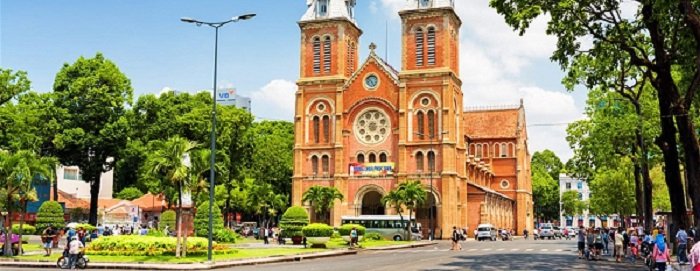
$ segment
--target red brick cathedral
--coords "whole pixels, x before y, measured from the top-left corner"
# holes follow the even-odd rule
[[[474,230],[479,223],[490,223],[500,228],[513,229],[520,233],[526,228],[532,231],[533,213],[525,112],[522,105],[509,107],[470,109],[464,110],[462,84],[459,75],[459,37],[461,21],[455,12],[453,0],[409,0],[399,15],[403,24],[401,70],[397,71],[376,54],[374,44],[369,45],[371,53],[361,62],[358,53],[362,32],[354,18],[355,0],[307,0],[309,8],[300,21],[301,37],[301,75],[296,96],[293,204],[310,208],[307,202],[301,202],[302,194],[314,185],[337,187],[345,197],[342,201],[337,201],[330,213],[330,223],[338,227],[342,216],[395,214],[391,208],[380,203],[380,199],[400,183],[411,180],[420,180],[428,192],[432,179],[433,188],[425,204],[417,209],[416,218],[427,232],[430,206],[435,205],[433,211],[436,223],[436,235],[450,236],[452,226]]]

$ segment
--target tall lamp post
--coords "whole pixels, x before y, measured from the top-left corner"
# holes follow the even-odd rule
[[[210,263],[212,260],[212,255],[213,237],[212,233],[213,229],[213,219],[212,212],[214,195],[215,179],[215,166],[216,144],[216,113],[217,79],[218,57],[218,38],[219,28],[220,28],[229,23],[236,22],[243,20],[248,20],[256,16],[256,14],[246,14],[240,16],[234,17],[226,21],[218,22],[206,22],[193,19],[188,17],[184,17],[180,19],[182,22],[195,24],[198,26],[206,25],[215,29],[214,63],[213,97],[212,120],[211,138],[210,171],[210,189],[208,235],[208,251],[207,256]]]
[[[430,192],[429,213],[429,225],[430,233],[428,237],[430,241],[434,240],[435,226],[433,222],[433,216],[434,218],[433,209],[435,208],[434,203],[433,175],[436,163],[437,158],[434,152],[433,141],[437,135],[433,133],[432,135],[428,136],[429,140],[430,151],[428,155],[429,179]],[[433,155],[433,163],[431,167],[429,156],[431,152]],[[425,136],[424,134],[419,132],[415,132],[415,134],[422,137]],[[444,135],[448,133],[448,131],[444,131],[439,134]]]

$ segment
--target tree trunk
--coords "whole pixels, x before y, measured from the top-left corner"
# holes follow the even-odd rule
[[[411,241],[411,233],[410,235],[411,229],[411,225],[412,221],[411,218],[413,213],[413,209],[409,209],[409,220],[408,227],[406,227],[406,241]]]
[[[25,218],[26,210],[26,200],[22,199],[21,200],[21,215],[20,219],[19,236],[18,252],[18,256],[23,254],[22,251],[22,245],[23,227]]]
[[[634,172],[635,194],[636,199],[635,204],[635,211],[637,218],[641,221],[640,217],[644,216],[643,212],[644,208],[643,207],[646,201],[645,196],[644,198],[642,176],[640,162],[641,161],[640,156],[637,151],[639,146],[635,143],[632,154],[635,156],[634,163]]]
[[[182,244],[182,248],[181,253],[182,253],[182,257],[185,258],[187,257],[187,245],[188,229],[189,231],[188,224],[190,223],[184,223],[183,227],[184,227],[183,233],[184,232]]]
[[[58,201],[58,191],[57,180],[53,180],[52,182],[53,190],[53,201]]]
[[[686,181],[689,189],[688,192],[692,200],[694,220],[695,220],[695,225],[700,225],[700,151],[697,138],[692,120],[689,117],[687,110],[683,110],[676,115],[676,120],[679,131],[680,139],[684,152],[686,174],[687,178]],[[685,224],[686,227],[691,226],[690,224]]]
[[[90,193],[91,197],[90,199],[89,224],[97,227],[97,220],[98,208],[99,208],[98,204],[100,185],[100,173],[97,174],[90,177],[94,180],[90,180]]]
[[[12,211],[10,207],[10,203],[12,202],[12,194],[8,194],[6,203],[8,207],[7,210],[7,226],[5,234],[4,251],[3,255],[8,256],[12,256],[12,247],[11,242],[12,230]]]
[[[181,185],[182,184],[178,183],[178,199],[177,224],[176,245],[176,257],[179,258],[181,257],[181,250],[182,218],[183,214],[182,213],[182,190]]]

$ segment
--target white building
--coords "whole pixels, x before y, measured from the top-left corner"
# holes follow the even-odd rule
[[[90,184],[83,180],[80,170],[77,166],[61,166],[57,168],[57,186],[59,190],[79,199],[91,199],[90,190]],[[100,178],[100,189],[98,199],[112,199],[113,191],[113,171],[109,171],[102,174]]]
[[[618,225],[617,219],[618,215],[606,215],[598,216],[589,214],[588,210],[584,210],[583,214],[579,214],[575,216],[565,216],[560,212],[560,227],[571,226],[576,227],[580,226],[589,227],[609,227]],[[585,201],[589,201],[591,193],[589,189],[588,184],[585,180],[573,178],[563,174],[559,175],[559,182],[560,210],[562,209],[561,196],[566,192],[570,190],[574,190],[578,192],[579,199]]]

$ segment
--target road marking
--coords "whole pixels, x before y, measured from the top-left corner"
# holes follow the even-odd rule
[[[562,249],[558,249],[555,251],[559,252],[564,251]]]
[[[487,248],[483,249],[481,250],[483,251],[490,251],[493,249]]]
[[[511,251],[516,251],[520,250],[517,248],[513,248],[515,249],[511,249]]]
[[[475,251],[478,249],[471,248],[473,249],[469,249],[468,251]]]
[[[533,249],[527,249],[524,251],[533,251]]]
[[[547,249],[541,249],[541,251],[545,252],[549,250]]]
[[[501,249],[497,249],[497,251],[503,251],[505,249],[503,248],[499,248]]]

